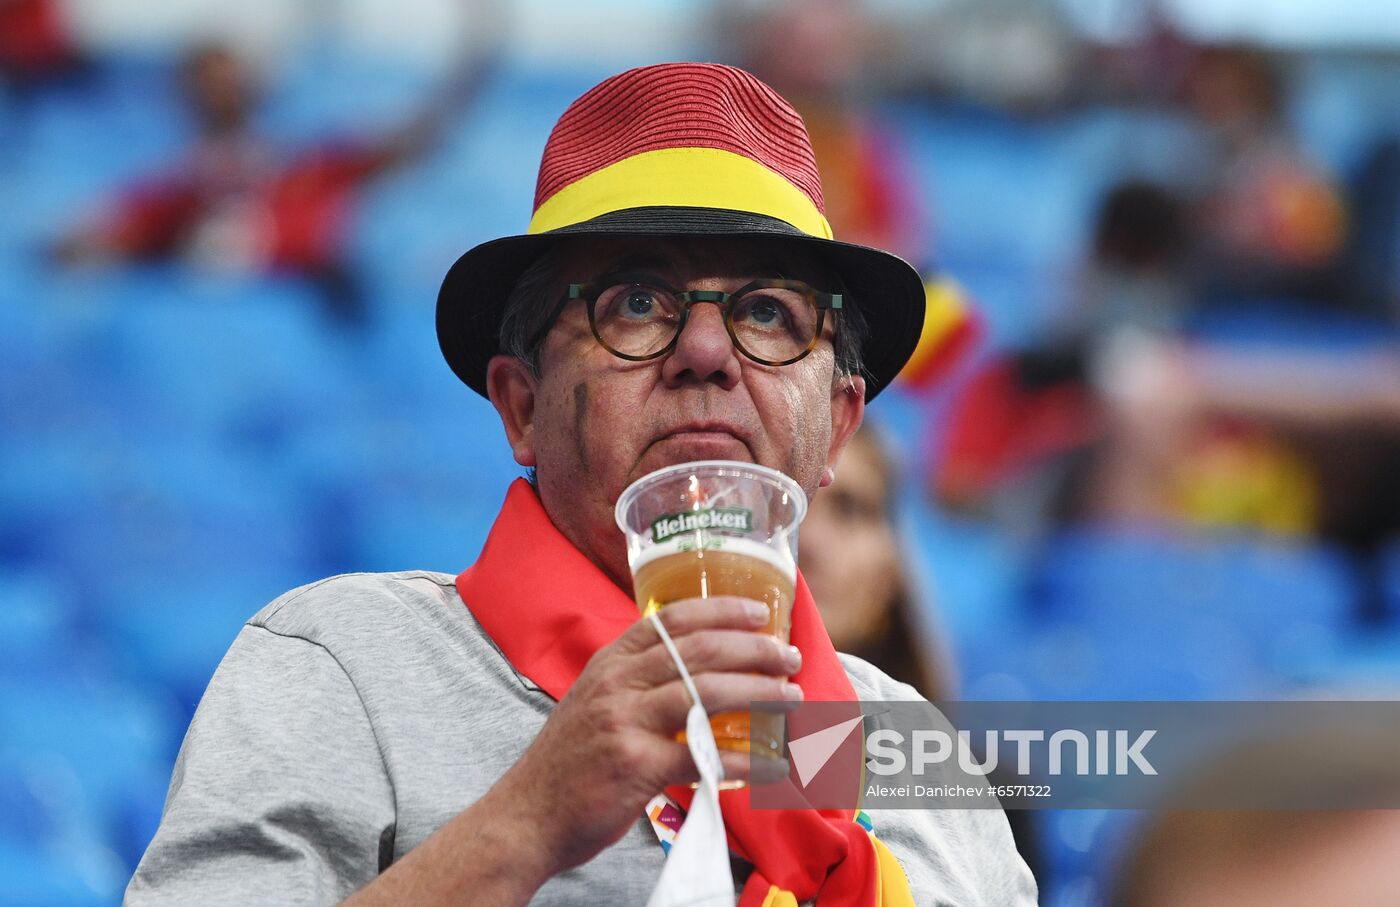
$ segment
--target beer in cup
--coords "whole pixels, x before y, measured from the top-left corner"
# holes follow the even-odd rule
[[[626,538],[636,601],[644,617],[678,599],[738,596],[766,603],[770,617],[761,631],[788,642],[796,579],[797,528],[806,511],[807,497],[793,480],[780,472],[754,464],[728,461],[700,461],[663,468],[640,479],[624,490],[616,506],[616,519]],[[718,747],[762,757],[782,757],[782,715],[769,713],[757,714],[740,712],[712,715],[711,724]]]

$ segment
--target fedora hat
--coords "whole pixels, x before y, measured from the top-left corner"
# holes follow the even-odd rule
[[[781,237],[803,246],[839,276],[845,297],[860,310],[870,330],[862,349],[867,400],[874,397],[898,374],[919,341],[925,308],[924,286],[914,267],[889,252],[835,240],[825,216],[820,180],[810,140],[800,115],[774,90],[743,70],[717,64],[670,63],[636,68],[604,80],[573,103],[554,126],[541,158],[532,219],[526,233],[485,242],[467,251],[449,269],[439,294],[436,319],[439,344],[448,363],[463,382],[485,397],[487,364],[500,350],[499,329],[507,298],[523,272],[562,238],[587,235]]]

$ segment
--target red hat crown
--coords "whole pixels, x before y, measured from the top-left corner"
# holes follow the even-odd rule
[[[711,63],[669,63],[636,68],[605,80],[575,101],[563,114],[552,131],[542,157],[534,202],[535,210],[563,188],[614,163],[642,153],[675,148],[713,148],[746,157],[775,172],[802,191],[819,212],[825,213],[820,181],[810,139],[800,115],[770,87],[742,69]]]

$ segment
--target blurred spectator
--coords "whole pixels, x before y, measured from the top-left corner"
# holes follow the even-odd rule
[[[790,0],[754,7],[722,6],[718,17],[719,45],[737,56],[736,64],[762,78],[788,99],[804,118],[822,174],[826,215],[840,239],[890,250],[916,263],[924,257],[928,244],[924,226],[925,212],[908,162],[894,131],[884,128],[870,112],[866,95],[872,86],[861,83],[868,59],[879,48],[878,28],[861,0]]]
[[[956,696],[955,673],[937,627],[930,627],[929,610],[907,570],[905,548],[896,529],[896,499],[899,488],[898,472],[878,432],[867,424],[850,440],[838,466],[836,481],[813,499],[799,535],[799,564],[835,648],[868,661],[899,681],[910,684],[930,701],[948,702]],[[1007,813],[1019,852],[1043,885],[1043,869],[1030,812],[1012,810]]]
[[[1127,104],[1167,105],[1180,98],[1195,50],[1195,45],[1179,26],[1167,8],[1167,0],[1143,0],[1139,5],[1141,22],[1128,38],[1091,45],[1092,59],[1085,68],[1093,73],[1093,78],[1082,79],[1081,91],[1086,100]]]
[[[1110,189],[1100,206],[1093,233],[1091,257],[1084,267],[1074,306],[1042,344],[991,358],[957,393],[939,440],[932,482],[934,493],[945,504],[961,510],[995,508],[997,498],[1009,495],[1018,499],[1015,519],[1024,525],[1065,516],[1073,506],[1072,473],[1083,453],[1101,434],[1101,411],[1089,377],[1101,348],[1123,330],[1167,337],[1177,332],[1191,300],[1186,275],[1188,228],[1184,203],[1165,188],[1132,180]],[[1025,494],[1028,483],[1046,486],[1038,497]]]
[[[1167,188],[1143,181],[1129,181],[1115,186],[1105,195],[1096,218],[1090,258],[1080,282],[1078,297],[1064,330],[1069,345],[1085,348],[1115,331],[1132,328],[1156,335],[1177,334],[1192,300],[1187,268],[1191,237],[1184,202]]]
[[[345,259],[344,238],[357,190],[369,181],[420,156],[437,141],[451,116],[473,97],[487,73],[483,60],[468,60],[432,100],[395,132],[369,138],[323,141],[288,152],[257,132],[254,122],[260,91],[246,61],[228,47],[215,44],[192,49],[181,67],[182,87],[199,135],[184,162],[120,192],[98,217],[74,230],[55,245],[54,254],[64,262],[182,259],[217,270],[292,273],[312,279],[322,290],[330,312],[346,322],[362,321],[365,303],[357,289],[353,264]]]
[[[1393,803],[1400,786],[1400,762],[1396,761],[1393,728],[1354,728],[1350,734],[1335,724],[1324,737],[1312,732],[1274,734],[1232,746],[1206,765],[1178,791],[1166,793],[1164,803],[1183,793],[1194,803],[1238,801],[1241,790],[1249,790],[1263,802],[1294,803],[1298,808],[1273,810],[1167,810],[1152,816],[1129,843],[1107,903],[1122,907],[1301,907],[1309,905],[1346,905],[1350,907],[1389,907],[1400,890],[1400,864],[1393,858],[1400,843],[1400,810],[1355,808],[1356,803]]]
[[[800,564],[836,650],[863,657],[899,681],[912,685],[930,700],[947,700],[952,696],[952,674],[945,649],[935,644],[927,626],[922,604],[908,575],[897,536],[893,506],[897,489],[897,474],[885,448],[872,429],[863,427],[852,439],[842,457],[835,482],[824,493],[815,497],[799,534]]]
[[[930,256],[929,217],[911,165],[896,132],[880,123],[870,105],[869,61],[888,40],[862,0],[785,0],[760,6],[722,5],[717,16],[718,44],[736,54],[737,64],[768,82],[792,102],[805,121],[822,173],[826,217],[841,240],[891,250],[922,268]],[[980,339],[983,325],[962,289],[948,274],[927,274],[927,309],[919,346],[899,379],[905,387],[920,389],[936,386]]]
[[[904,78],[935,93],[1021,114],[1035,114],[1060,110],[1076,96],[1083,66],[1084,47],[1067,20],[1061,4],[1049,2],[1028,3],[1023,0],[955,0],[930,6],[932,10],[909,23],[898,45],[903,66],[915,70]]]
[[[1314,534],[1339,542],[1368,557],[1400,530],[1400,481],[1393,468],[1400,451],[1400,351],[1388,346],[1337,352],[1233,349],[1219,345],[1160,343],[1138,338],[1121,343],[1104,359],[1100,381],[1108,411],[1106,441],[1099,453],[1094,484],[1085,495],[1085,513],[1104,520],[1182,520],[1194,524]]]
[[[992,359],[957,392],[931,475],[934,493],[946,505],[1001,514],[1030,535],[1047,522],[1078,519],[1179,524],[1325,536],[1369,554],[1400,526],[1400,494],[1383,464],[1400,450],[1400,365],[1394,350],[1379,344],[1365,352],[1233,347],[1227,343],[1189,340],[1186,330],[1195,302],[1190,207],[1164,187],[1131,181],[1110,190],[1101,206],[1075,304],[1044,343]]]
[[[1393,857],[1400,844],[1400,812],[1393,810],[1368,811],[1258,812],[1211,811],[1170,813],[1160,821],[1140,846],[1131,875],[1115,905],[1127,907],[1283,907],[1330,904],[1352,907],[1388,907],[1400,889],[1400,866]]]
[[[1336,305],[1342,290],[1336,268],[1345,241],[1346,221],[1343,200],[1331,176],[1303,153],[1286,123],[1286,80],[1278,62],[1263,50],[1245,46],[1220,46],[1201,50],[1186,80],[1186,105],[1203,129],[1211,160],[1197,217],[1207,298],[1228,302],[1248,297],[1309,298]]]

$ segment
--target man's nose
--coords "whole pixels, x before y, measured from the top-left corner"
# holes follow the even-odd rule
[[[670,355],[665,358],[663,369],[663,379],[668,386],[677,386],[689,382],[714,382],[726,390],[737,385],[740,374],[739,353],[735,348],[725,326],[723,310],[718,303],[696,302],[691,304],[686,322]]]

